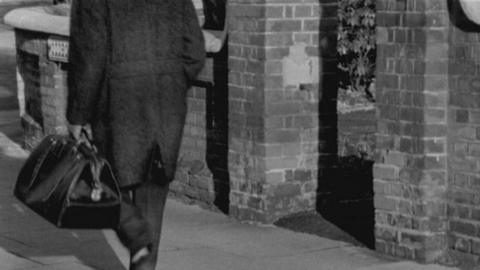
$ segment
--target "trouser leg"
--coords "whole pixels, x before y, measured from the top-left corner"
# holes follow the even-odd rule
[[[119,224],[116,231],[118,237],[124,246],[128,249],[131,254],[133,254],[141,248],[150,244],[152,240],[152,236],[148,222],[143,216],[140,209],[134,205],[132,198],[133,191],[130,189],[122,189],[122,200],[120,214]]]
[[[149,181],[132,190],[123,190],[123,197],[119,225],[116,231],[121,242],[125,245],[132,255],[141,248],[147,246],[151,247],[151,252],[147,259],[146,265],[144,269],[154,269],[157,259],[162,227],[164,210],[169,189],[169,184],[160,185]],[[133,193],[133,199],[132,197],[130,193]]]
[[[150,181],[135,190],[134,200],[136,205],[150,226],[151,240],[151,254],[148,259],[150,263],[154,265],[156,264],[162,228],[165,205],[169,189],[169,184],[160,185]]]

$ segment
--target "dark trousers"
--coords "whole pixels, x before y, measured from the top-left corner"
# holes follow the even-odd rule
[[[121,209],[119,227],[115,230],[120,240],[129,250],[131,255],[138,251],[142,247],[147,246],[151,246],[151,253],[148,258],[149,264],[154,268],[156,263],[162,227],[164,210],[169,188],[169,184],[160,184],[150,181],[148,181],[133,189],[123,189],[123,200]]]

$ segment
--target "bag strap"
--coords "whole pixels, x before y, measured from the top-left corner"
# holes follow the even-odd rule
[[[101,182],[101,172],[104,165],[104,160],[98,157],[98,151],[95,145],[93,138],[88,133],[85,128],[81,128],[81,135],[87,140],[88,144],[84,142],[77,141],[76,149],[88,160],[89,165],[91,172],[92,178],[90,183],[92,188],[91,199],[94,201],[98,201],[101,199],[101,195],[103,188]]]

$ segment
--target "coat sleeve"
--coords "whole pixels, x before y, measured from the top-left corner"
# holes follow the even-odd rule
[[[197,16],[192,0],[184,0],[184,18],[183,41],[183,62],[184,68],[186,75],[189,80],[194,80],[203,67],[205,60],[206,55],[205,48],[205,44],[203,34],[199,24]]]
[[[96,101],[103,86],[107,53],[107,8],[105,0],[73,0],[71,12],[71,26],[69,45],[69,67],[67,80],[68,92],[67,120],[72,124],[81,125],[91,123],[96,105]]]

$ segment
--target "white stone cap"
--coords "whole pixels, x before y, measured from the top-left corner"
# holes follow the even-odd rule
[[[15,28],[21,29],[65,36],[69,36],[70,32],[70,18],[69,16],[70,8],[68,4],[60,4],[62,5],[42,6],[30,7],[14,9],[6,14],[4,18],[5,23]],[[224,45],[226,33],[223,31],[203,30],[206,51],[212,53],[219,52]],[[202,9],[201,1],[193,0],[197,9]]]
[[[467,17],[473,22],[480,25],[480,0],[460,0],[461,5],[464,12]]]
[[[4,17],[4,23],[15,28],[46,33],[55,34],[65,36],[69,36],[70,28],[70,18],[68,15],[69,9],[66,5],[47,6],[41,6],[21,8],[15,9],[7,13]]]
[[[225,41],[225,35],[227,34],[222,31],[208,30],[202,30],[204,38],[206,52],[211,53],[215,53],[219,52],[222,48]]]

